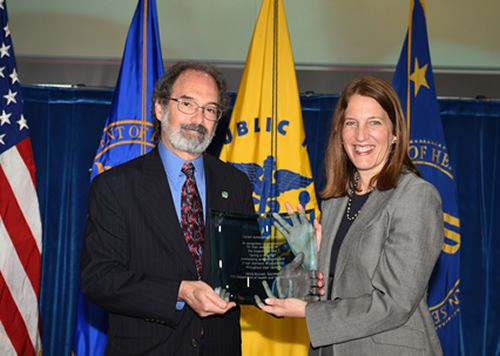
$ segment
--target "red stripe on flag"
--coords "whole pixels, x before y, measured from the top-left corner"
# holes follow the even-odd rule
[[[0,272],[0,319],[11,342],[18,354],[23,356],[36,355],[34,347],[32,343],[25,323],[12,296],[1,271]]]
[[[2,198],[0,201],[0,214],[5,225],[5,228],[17,252],[19,258],[29,278],[37,296],[39,299],[40,281],[40,276],[41,256],[32,233],[26,220],[22,212],[3,169],[0,165],[0,187],[2,187]]]
[[[22,158],[30,173],[32,182],[36,189],[37,188],[36,179],[36,169],[33,155],[32,151],[32,147],[30,137],[27,137],[16,145],[18,151]]]

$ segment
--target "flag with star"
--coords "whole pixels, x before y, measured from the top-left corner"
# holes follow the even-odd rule
[[[299,202],[308,210],[317,211],[318,207],[307,148],[294,61],[283,0],[263,0],[247,57],[246,63],[220,158],[246,173],[251,181],[256,213],[286,212],[285,202],[290,202],[295,208]],[[310,343],[305,320],[289,318],[277,319],[251,306],[241,306],[242,343],[243,355],[307,355]]]
[[[428,305],[438,333],[445,356],[458,356],[459,350],[460,275],[460,225],[454,187],[454,178],[444,136],[434,82],[426,26],[426,8],[423,0],[411,0],[409,27],[392,84],[399,96],[406,116],[410,140],[409,152],[413,162],[426,180],[432,183],[439,191],[442,198],[445,227],[444,232],[444,242],[439,260],[433,272],[429,287]]]
[[[23,100],[20,83],[17,71],[11,34],[9,30],[6,4],[4,0],[0,0],[0,101],[0,222],[0,355],[38,355],[42,349],[40,326],[39,307],[42,242],[42,228],[36,187],[35,166],[27,121],[23,114]]]
[[[154,86],[163,73],[163,66],[158,28],[156,4],[156,0],[139,0],[128,33],[119,74],[110,110],[92,167],[91,180],[97,175],[110,168],[147,153],[156,146],[156,139],[153,134],[153,119],[151,113],[151,99]],[[108,312],[87,301],[80,290],[79,295],[76,325],[73,348],[75,356],[94,356],[103,355],[105,350],[108,324]]]

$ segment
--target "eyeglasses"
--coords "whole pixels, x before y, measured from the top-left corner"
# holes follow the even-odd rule
[[[203,115],[206,119],[212,121],[216,121],[220,119],[222,113],[216,104],[210,104],[203,106],[201,106],[194,101],[195,100],[180,98],[175,98],[169,97],[168,100],[172,100],[177,102],[177,107],[179,111],[185,114],[190,115],[197,113],[198,109],[202,109]]]

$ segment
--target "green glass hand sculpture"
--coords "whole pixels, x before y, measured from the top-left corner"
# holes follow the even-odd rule
[[[304,253],[304,260],[302,264],[302,268],[308,270],[318,270],[318,253],[317,242],[314,228],[308,220],[304,210],[300,210],[298,218],[295,212],[288,212],[292,222],[292,226],[287,222],[277,213],[273,213],[273,217],[275,218],[274,225],[283,235],[286,239],[291,249],[296,257],[300,251]]]

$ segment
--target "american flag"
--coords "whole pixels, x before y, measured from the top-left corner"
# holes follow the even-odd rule
[[[9,26],[5,0],[0,0],[0,165],[0,355],[37,355],[41,353],[41,345],[39,311],[38,303],[39,299],[42,241],[42,229],[36,187],[35,168],[27,121],[23,114],[23,102]]]

